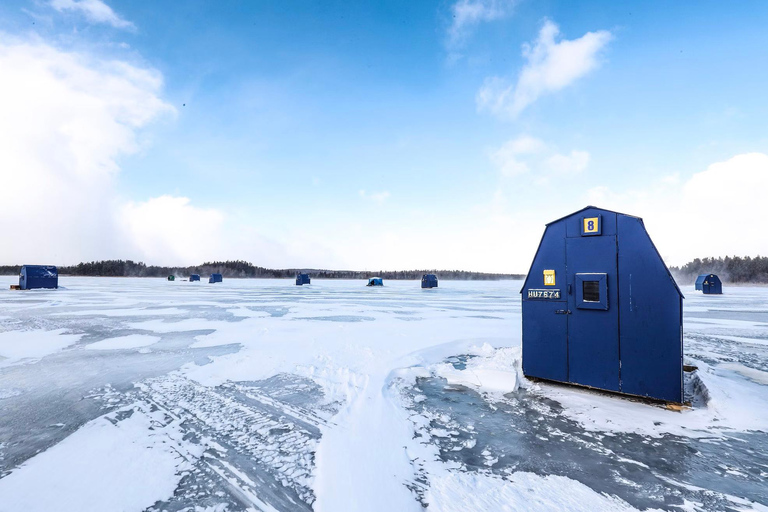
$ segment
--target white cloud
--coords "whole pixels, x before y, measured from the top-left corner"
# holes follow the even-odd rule
[[[459,0],[451,6],[452,22],[448,30],[448,40],[449,46],[457,46],[462,44],[470,31],[474,29],[479,23],[492,21],[503,18],[510,15],[516,3],[516,0]]]
[[[527,135],[523,135],[506,143],[504,147],[514,154],[534,154],[539,153],[545,150],[546,144],[539,139]]]
[[[506,142],[503,146],[491,154],[491,160],[500,170],[502,175],[510,177],[530,172],[530,168],[526,162],[520,160],[520,156],[525,155],[538,154],[544,149],[545,145],[541,140],[525,135]]]
[[[575,150],[566,155],[557,153],[555,148],[541,140],[527,135],[523,135],[505,143],[502,147],[491,153],[490,157],[492,162],[497,166],[503,176],[512,177],[533,172],[540,178],[546,178],[552,174],[568,175],[581,173],[588,165],[590,157],[589,153],[585,151]]]
[[[674,174],[667,175],[663,177],[662,177],[661,181],[666,184],[673,185],[679,184],[681,179],[679,173],[672,173]]]
[[[155,70],[136,67],[124,62],[96,60],[81,54],[64,52],[41,42],[19,42],[0,35],[0,147],[0,179],[6,192],[0,202],[0,232],[14,235],[20,242],[2,244],[0,260],[10,263],[31,262],[45,260],[63,263],[103,257],[124,257],[125,241],[115,225],[115,213],[120,207],[114,188],[114,179],[119,170],[117,158],[138,152],[137,131],[163,115],[173,114],[173,108],[161,99],[162,77]]]
[[[387,191],[376,192],[368,194],[365,190],[359,190],[358,195],[363,198],[368,199],[378,204],[382,204],[390,197],[390,193]]]
[[[663,178],[645,189],[624,193],[617,193],[604,186],[589,190],[586,200],[600,206],[643,217],[650,234],[668,264],[681,265],[697,257],[735,255],[768,255],[768,238],[764,233],[763,221],[768,218],[768,203],[764,197],[764,191],[768,189],[768,155],[760,153],[749,153],[735,156],[725,161],[712,164],[705,170],[695,174],[686,180]]]
[[[599,54],[613,37],[608,31],[589,32],[577,39],[556,41],[560,33],[557,25],[548,20],[544,24],[535,43],[523,45],[522,54],[527,62],[522,69],[515,83],[499,77],[488,78],[479,91],[476,99],[479,110],[487,110],[498,115],[514,117],[544,94],[560,91],[599,66]]]
[[[121,214],[122,231],[147,262],[164,265],[189,265],[217,259],[222,250],[222,228],[224,217],[222,213],[215,209],[202,209],[190,205],[190,199],[183,197],[160,196],[141,203],[129,203],[123,206]]]
[[[768,237],[764,236],[763,220],[768,218],[768,201],[764,201],[764,192],[768,187],[768,155],[760,153],[747,153],[716,163],[697,173],[685,177],[665,175],[653,180],[645,180],[647,185],[626,191],[617,191],[605,185],[581,188],[580,183],[535,190],[519,180],[502,186],[485,205],[472,215],[467,215],[467,224],[457,223],[439,250],[445,252],[455,238],[465,241],[464,246],[456,246],[452,259],[463,263],[465,268],[494,269],[523,272],[528,268],[546,223],[591,204],[597,206],[641,217],[654,243],[668,265],[682,265],[697,257],[734,255],[745,256],[768,255]],[[434,254],[434,260],[442,259],[439,252]]]
[[[768,155],[760,153],[750,153],[736,156],[726,161],[712,164],[704,171],[695,175],[682,186],[682,220],[687,241],[684,247],[679,247],[680,252],[692,256],[737,254],[768,255],[768,240],[762,223],[768,218],[768,203],[765,199],[765,192],[768,188]]]
[[[59,12],[68,11],[78,12],[84,15],[86,19],[93,23],[101,23],[108,24],[116,28],[127,29],[135,29],[135,25],[116,14],[110,7],[100,0],[51,0],[50,5]]]
[[[380,204],[384,202],[390,197],[390,193],[387,191],[381,191],[383,192],[374,193],[370,195],[370,197],[373,201],[378,203]]]
[[[551,172],[562,174],[577,174],[582,172],[588,165],[590,158],[590,154],[585,151],[573,150],[567,155],[559,154],[555,154],[549,157],[545,161],[546,166]]]

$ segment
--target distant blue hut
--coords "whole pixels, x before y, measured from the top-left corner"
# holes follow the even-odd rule
[[[209,279],[209,283],[219,283],[223,281],[222,274],[218,273],[212,273]]]
[[[379,277],[372,277],[374,278],[369,278],[367,286],[383,286],[383,279]]]
[[[21,269],[19,279],[19,286],[21,290],[36,289],[54,289],[58,288],[58,272],[56,266],[34,265],[24,265]]]
[[[296,285],[310,284],[310,278],[309,274],[303,273],[299,273],[296,277]]]
[[[421,284],[421,288],[431,288],[438,287],[438,280],[436,275],[432,274],[426,274],[422,277]]]
[[[695,289],[701,291],[705,294],[722,294],[722,283],[718,276],[714,274],[703,274],[699,275],[695,283]]]
[[[191,282],[200,281],[201,279],[199,274],[191,274],[189,278],[190,283]]]

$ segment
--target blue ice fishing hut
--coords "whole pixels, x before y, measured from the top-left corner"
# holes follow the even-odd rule
[[[695,283],[695,290],[701,291],[705,294],[722,294],[722,283],[718,276],[714,274],[703,274],[699,275]]]
[[[19,280],[19,286],[21,290],[36,289],[58,289],[58,272],[56,266],[38,265],[23,265],[20,271]]]
[[[190,283],[191,282],[200,281],[200,275],[198,274],[191,274],[189,278]]]
[[[218,273],[212,273],[209,279],[209,283],[219,283],[223,281],[222,276],[222,274]]]
[[[438,280],[436,275],[432,274],[426,274],[422,276],[421,284],[421,288],[431,288],[438,287]]]
[[[383,279],[379,277],[371,277],[373,278],[369,278],[367,286],[383,286]]]
[[[547,225],[522,289],[523,371],[526,376],[579,385],[626,394],[679,403],[683,400],[682,294],[650,238],[640,218],[590,206]]]
[[[309,274],[303,273],[299,273],[296,277],[296,285],[310,284],[311,280]]]

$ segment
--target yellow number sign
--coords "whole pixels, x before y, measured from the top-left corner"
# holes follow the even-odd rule
[[[555,281],[555,271],[553,270],[545,270],[543,271],[544,281],[544,285],[547,286],[555,286],[556,282]]]
[[[584,233],[598,233],[599,229],[599,217],[593,217],[591,218],[583,218],[583,224],[584,222],[583,229]]]

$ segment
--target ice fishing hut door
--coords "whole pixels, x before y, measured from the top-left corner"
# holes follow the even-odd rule
[[[570,237],[566,241],[567,291],[569,316],[568,323],[568,366],[570,382],[619,392],[619,332],[616,235]]]

